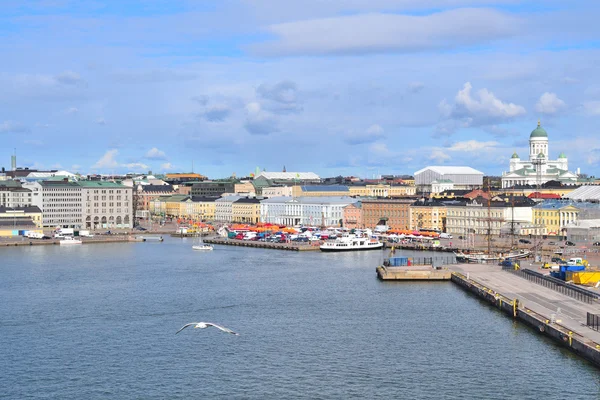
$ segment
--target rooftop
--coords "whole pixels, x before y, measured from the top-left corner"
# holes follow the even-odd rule
[[[263,171],[254,178],[263,177],[267,179],[288,180],[292,181],[295,180],[320,180],[320,177],[316,174],[312,172],[271,172]]]
[[[443,175],[447,174],[462,175],[468,175],[472,174],[483,175],[483,172],[479,171],[467,166],[429,166],[415,172],[414,175],[422,173],[428,170],[430,170]]]
[[[302,191],[307,192],[349,192],[349,190],[348,186],[340,185],[313,185],[309,186],[301,186]]]
[[[10,213],[11,215],[14,213],[40,213],[42,212],[40,208],[36,206],[14,207],[15,208],[12,207],[0,206],[0,214],[6,213]]]

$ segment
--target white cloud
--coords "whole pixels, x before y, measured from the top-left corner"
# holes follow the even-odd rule
[[[150,159],[158,160],[162,160],[166,159],[166,156],[164,152],[155,147],[151,149],[146,153],[145,158]]]
[[[433,149],[429,156],[428,155],[428,160],[434,161],[438,163],[443,163],[451,159],[451,156],[447,154],[441,149]]]
[[[377,124],[373,124],[364,132],[351,132],[346,134],[344,138],[345,142],[351,145],[370,143],[374,142],[385,137],[383,128]]]
[[[93,169],[108,168],[117,168],[119,165],[115,158],[118,154],[118,149],[111,149],[106,152],[92,167]]]
[[[562,100],[554,93],[548,92],[544,92],[536,104],[535,108],[537,112],[545,114],[555,114],[566,108],[566,103]]]
[[[1,123],[0,124],[0,133],[22,133],[29,132],[29,128],[20,123],[12,121],[5,121]]]
[[[66,113],[64,114],[72,115],[77,114],[79,111],[79,109],[75,107],[70,107],[64,111]]]
[[[169,162],[161,164],[160,169],[163,170],[170,170],[174,169],[174,166]]]
[[[106,125],[106,122],[104,118],[98,118],[95,122],[96,124],[101,125]]]
[[[436,128],[439,133],[444,133],[449,134],[459,127],[481,126],[507,122],[525,114],[526,112],[525,108],[517,104],[504,102],[495,96],[492,92],[485,88],[478,91],[474,97],[472,94],[472,86],[470,82],[466,82],[462,90],[459,90],[454,100],[454,104],[449,104],[445,98],[438,106],[439,111],[446,120],[441,122]]]
[[[522,21],[516,17],[490,9],[476,8],[461,8],[422,16],[375,13],[351,15],[283,23],[269,26],[268,30],[277,36],[277,40],[251,46],[254,50],[263,55],[324,54],[372,53],[377,52],[411,52],[429,49],[444,49],[488,43],[493,40],[510,37],[519,32]]]
[[[482,142],[475,140],[469,140],[467,141],[457,142],[448,148],[448,150],[452,151],[473,152],[493,148],[499,145],[499,143],[495,141]]]
[[[600,101],[587,101],[589,102],[584,102],[583,105],[585,113],[592,116],[596,116],[600,115]]]
[[[124,167],[131,171],[136,172],[145,171],[150,169],[151,168],[147,165],[143,163],[135,162],[137,163],[132,163],[122,164],[122,167]]]
[[[266,135],[278,131],[278,126],[277,121],[271,113],[262,109],[261,104],[257,102],[251,102],[246,105],[246,121],[244,125],[246,129],[250,134],[257,135]]]

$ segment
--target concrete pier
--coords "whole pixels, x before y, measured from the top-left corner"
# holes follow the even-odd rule
[[[456,284],[502,310],[509,316],[526,324],[541,334],[553,339],[558,343],[600,367],[600,332],[592,329],[586,325],[587,313],[600,314],[600,304],[595,301],[591,304],[575,299],[552,289],[537,284],[506,271],[497,266],[474,264],[460,264],[450,267],[453,271],[451,279]]]
[[[295,251],[320,251],[319,246],[308,244],[282,243],[276,243],[256,241],[228,239],[217,237],[203,239],[204,242],[210,244],[214,244],[236,246],[282,250]]]
[[[446,268],[437,269],[430,266],[393,267],[380,266],[376,268],[377,275],[380,280],[387,281],[404,281],[427,280],[434,280],[438,281],[451,279],[451,271]]]

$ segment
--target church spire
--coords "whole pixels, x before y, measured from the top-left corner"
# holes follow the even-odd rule
[[[281,171],[285,173],[286,171],[287,173],[286,169],[285,164],[283,167],[283,171]]]
[[[539,118],[538,121],[537,126],[540,127],[541,125],[541,121]]]

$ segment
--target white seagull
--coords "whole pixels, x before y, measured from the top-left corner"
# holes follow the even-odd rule
[[[219,325],[213,323],[205,322],[193,322],[185,325],[175,333],[177,334],[187,327],[195,325],[194,328],[204,329],[210,327],[214,327],[224,332],[239,336],[239,334],[229,329]]]

